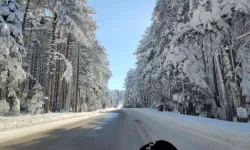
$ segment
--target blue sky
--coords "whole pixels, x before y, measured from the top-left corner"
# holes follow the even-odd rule
[[[151,22],[151,16],[153,9],[155,5],[155,0],[88,0],[89,5],[95,9],[97,13],[94,17],[97,22],[99,29],[97,32],[97,38],[101,43],[107,50],[108,55],[108,59],[110,63],[110,69],[113,75],[109,82],[109,87],[111,90],[118,89],[123,89],[124,84],[124,80],[129,69],[135,67],[136,58],[133,54],[137,47],[139,41],[147,26],[149,26]]]

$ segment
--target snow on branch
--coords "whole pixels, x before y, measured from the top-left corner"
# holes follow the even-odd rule
[[[62,76],[61,80],[65,79],[68,84],[71,80],[73,72],[73,68],[71,63],[68,61],[66,63],[66,69],[63,75]]]
[[[236,39],[238,40],[243,38],[249,35],[250,35],[250,32],[246,33],[242,35],[237,37]]]
[[[56,55],[58,55],[64,59],[66,67],[66,69],[61,78],[61,82],[64,78],[65,79],[67,83],[71,82],[71,79],[73,75],[73,68],[71,62],[68,61],[63,54],[56,52],[53,53]]]
[[[27,28],[23,29],[26,31],[33,30],[38,30],[36,31],[41,30],[47,30],[49,28],[45,27],[39,27],[37,28]]]

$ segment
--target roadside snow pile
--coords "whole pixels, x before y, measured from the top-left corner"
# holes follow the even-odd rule
[[[118,110],[117,108],[107,108],[103,110],[100,110],[100,112],[106,112]]]
[[[116,109],[111,109],[99,110],[92,112],[74,113],[53,113],[34,115],[19,116],[13,117],[6,117],[0,116],[0,132],[7,131],[20,128],[34,126],[49,123],[53,122],[58,121],[75,118],[87,116],[91,116],[95,114],[97,114],[103,112],[112,111]]]
[[[121,109],[123,106],[123,104],[118,104],[117,109]]]
[[[147,123],[151,122],[150,126],[156,128],[156,125],[159,124],[167,126],[171,126],[180,130],[201,136],[206,137],[210,139],[214,139],[228,143],[234,146],[239,146],[245,148],[250,148],[250,123],[242,123],[230,122],[213,119],[206,118],[202,117],[182,115],[177,113],[165,112],[159,112],[155,110],[151,109],[131,109],[131,112],[133,112],[136,114],[145,115],[143,116],[147,119],[142,119]],[[163,134],[167,135],[167,131],[162,133]]]

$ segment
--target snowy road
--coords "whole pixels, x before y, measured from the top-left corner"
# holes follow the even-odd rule
[[[227,150],[244,149],[225,142],[221,140],[210,138],[201,134],[185,130],[185,129],[173,125],[169,122],[164,123],[156,117],[152,117],[151,111],[139,111],[135,109],[125,109],[106,113],[97,117],[72,124],[30,136],[25,137],[0,144],[0,149],[3,150],[43,150],[84,150],[82,149],[91,150],[137,150],[146,143],[157,140],[166,140],[172,143],[180,150],[210,150],[214,149]]]
[[[104,150],[109,149],[107,150],[137,149],[145,143],[138,135],[140,134],[135,122],[130,123],[128,120],[129,117],[122,111],[115,111],[108,113],[103,113],[103,115],[86,120],[76,123],[67,125],[62,127],[30,136],[25,137],[0,144],[0,149],[3,150],[65,150]]]

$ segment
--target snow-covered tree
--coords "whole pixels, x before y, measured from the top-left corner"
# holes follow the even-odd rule
[[[249,60],[247,49],[249,49],[249,18],[250,4],[248,0],[202,0],[198,1],[192,0],[158,0],[152,16],[153,21],[151,25],[146,31],[136,51],[137,61],[137,65],[135,70],[129,72],[125,82],[126,92],[126,101],[132,104],[140,102],[143,107],[154,107],[161,103],[171,110],[176,109],[182,113],[186,114],[201,115],[232,121],[236,116],[236,107],[246,107],[246,101],[248,98],[249,89],[248,85],[249,79],[248,67],[246,65]],[[128,94],[133,89],[133,95]]]
[[[108,107],[117,107],[119,104],[124,103],[124,91],[120,90],[109,90],[108,95],[108,100],[109,102],[107,104]]]
[[[0,54],[0,110],[0,114],[8,114],[9,111],[18,114],[21,108],[21,112],[34,113],[38,113],[43,112],[43,108],[45,112],[54,111],[69,111],[71,107],[78,111],[89,111],[106,107],[108,91],[107,84],[111,74],[108,67],[109,65],[105,48],[96,40],[96,34],[97,26],[93,16],[95,12],[88,4],[86,0],[55,0],[51,1],[43,0],[36,1],[28,0],[22,0],[19,5],[17,0],[0,0],[0,41],[1,45]]]
[[[20,90],[17,86],[27,77],[22,67],[22,59],[25,54],[25,50],[23,46],[22,27],[23,14],[17,0],[1,0],[0,3],[0,46],[0,86],[0,97],[1,103],[5,103],[6,100],[9,104],[9,109],[10,113],[15,114],[20,114]],[[5,111],[8,110],[5,108],[1,108]],[[7,113],[2,110],[0,111],[2,113]]]

